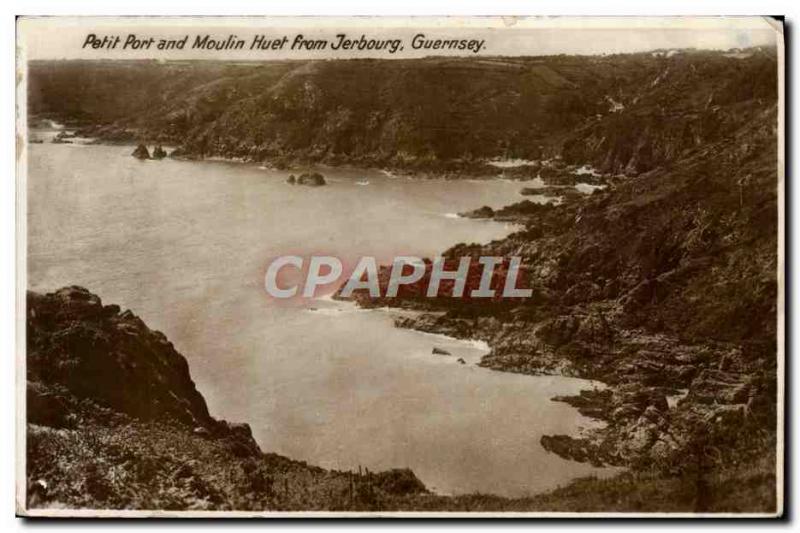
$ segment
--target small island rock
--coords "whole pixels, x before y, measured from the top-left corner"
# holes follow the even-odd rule
[[[477,219],[492,218],[495,213],[491,207],[487,206],[484,206],[470,212],[460,213],[459,216],[468,218]]]
[[[146,159],[150,159],[150,155],[147,147],[143,144],[139,144],[132,154],[132,156],[142,160]]]
[[[161,145],[156,145],[153,150],[152,157],[154,159],[162,159],[166,157],[167,155],[166,151],[165,151]]]
[[[296,180],[297,185],[317,186],[323,186],[327,184],[323,176],[319,173],[313,172],[315,173],[307,173],[301,174]]]

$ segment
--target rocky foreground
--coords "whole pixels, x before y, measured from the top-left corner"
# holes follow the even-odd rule
[[[602,511],[693,510],[699,497],[706,498],[709,511],[763,510],[774,497],[766,487],[768,462],[761,459],[747,465],[737,465],[708,478],[700,493],[693,479],[665,478],[650,472],[630,472],[609,480],[584,479],[551,493],[532,498],[510,499],[478,494],[453,497],[431,494],[410,470],[392,470],[378,473],[329,471],[260,450],[247,425],[216,420],[209,415],[204,399],[192,382],[186,360],[160,332],[149,329],[137,316],[114,305],[103,305],[99,297],[80,287],[68,287],[46,295],[29,292],[27,311],[27,506],[31,509],[118,509],[282,511],[320,510],[335,511]]]

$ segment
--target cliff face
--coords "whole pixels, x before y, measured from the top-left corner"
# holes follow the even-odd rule
[[[118,411],[143,420],[173,419],[193,427],[211,427],[213,423],[204,400],[190,378],[188,364],[162,333],[151,330],[130,311],[122,313],[117,305],[102,306],[100,298],[79,287],[69,287],[48,295],[28,294],[28,380],[46,385],[57,384],[65,387],[78,397],[90,398]],[[33,415],[45,414],[34,410]]]
[[[110,140],[148,139],[180,146],[178,153],[188,157],[221,156],[280,164],[298,162],[353,163],[436,171],[463,170],[465,163],[492,157],[540,158],[564,152],[566,159],[593,163],[605,170],[647,170],[724,133],[726,122],[712,113],[714,107],[756,95],[774,99],[775,88],[768,83],[776,67],[774,50],[754,50],[749,58],[737,59],[722,54],[689,51],[669,57],[647,54],[594,57],[487,58],[255,63],[251,64],[119,62],[33,62],[30,66],[30,111],[89,126],[81,133]],[[709,112],[688,116],[680,106],[687,99],[705,104]],[[491,173],[491,168],[480,167],[471,171]]]
[[[753,49],[745,58],[734,58],[722,53],[677,54],[667,59],[661,59],[657,68],[639,79],[620,87],[615,94],[611,112],[586,121],[568,136],[562,147],[565,160],[581,164],[590,163],[605,172],[633,175],[676,163],[691,153],[723,140],[760,112],[770,107],[777,99],[776,58],[769,50]]]

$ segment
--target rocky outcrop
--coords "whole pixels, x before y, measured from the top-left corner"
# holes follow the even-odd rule
[[[314,171],[313,173],[304,173],[296,177],[293,173],[286,179],[286,183],[290,185],[301,185],[313,187],[325,186],[327,183],[323,175]]]
[[[544,187],[525,187],[520,190],[520,194],[524,196],[544,196],[550,198],[557,198],[568,201],[579,199],[582,197],[582,193],[577,190],[574,186],[548,186]]]
[[[77,134],[64,131],[60,131],[55,137],[54,136],[51,142],[54,144],[72,144],[73,140]]]
[[[298,185],[302,185],[314,187],[322,186],[326,185],[326,181],[323,175],[314,171],[313,173],[304,173],[297,177],[295,183]]]
[[[156,145],[153,150],[152,154],[152,158],[155,159],[162,159],[166,157],[167,155],[166,151],[165,151],[161,145]]]
[[[491,207],[487,206],[484,206],[474,210],[462,213],[459,213],[459,216],[466,218],[479,219],[486,219],[494,217],[495,213]]]
[[[150,330],[138,316],[115,305],[103,305],[100,298],[83,288],[72,286],[44,295],[28,292],[27,327],[28,350],[27,373],[29,384],[29,415],[32,420],[62,419],[67,416],[62,408],[66,403],[58,399],[60,395],[46,390],[65,391],[78,398],[85,398],[118,412],[144,421],[157,420],[174,421],[191,428],[203,427],[215,435],[232,436],[252,450],[258,450],[248,427],[214,420],[210,415],[203,396],[198,392],[190,376],[187,362],[161,332]]]
[[[136,148],[131,155],[136,158],[142,160],[150,159],[150,154],[146,145],[140,143]]]

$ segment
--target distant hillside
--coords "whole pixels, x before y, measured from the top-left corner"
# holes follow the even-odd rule
[[[432,168],[448,162],[500,157],[535,159],[563,152],[571,160],[594,160],[605,170],[635,169],[642,172],[670,155],[634,141],[641,134],[674,138],[677,150],[694,146],[716,137],[725,125],[704,116],[693,117],[689,125],[670,123],[682,113],[679,101],[702,102],[709,108],[755,97],[775,99],[775,89],[768,75],[776,70],[776,58],[773,50],[753,49],[741,59],[718,53],[640,54],[599,57],[480,58],[241,63],[193,62],[50,61],[30,63],[29,112],[59,118],[74,124],[94,126],[87,133],[110,139],[166,143],[180,146],[183,155],[236,157],[255,161],[351,163]],[[647,96],[650,107],[621,119],[619,110],[629,108]]]

